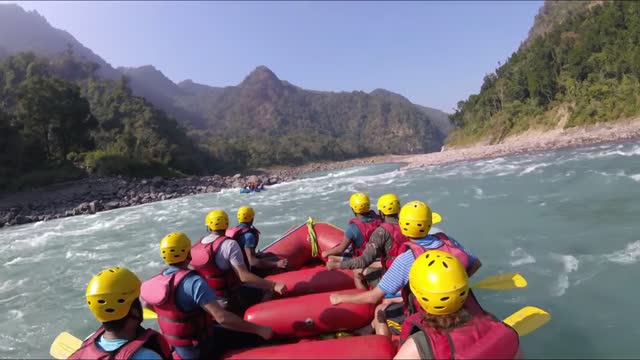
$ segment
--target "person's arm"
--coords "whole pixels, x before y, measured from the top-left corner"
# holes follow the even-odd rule
[[[244,259],[239,244],[235,241],[229,241],[229,252],[228,259],[232,269],[236,274],[242,283],[251,284],[266,290],[273,290],[281,294],[286,290],[286,286],[283,284],[273,282],[262,278],[250,272],[245,265]]]
[[[341,303],[366,304],[376,304],[382,301],[386,293],[378,287],[375,287],[374,289],[364,292],[353,294],[348,294],[332,293],[330,296],[330,301],[333,305],[337,305]]]
[[[426,360],[433,359],[433,356],[430,344],[428,339],[424,332],[418,332],[411,335],[402,346],[394,358],[395,359]]]
[[[471,277],[481,268],[482,264],[478,258],[464,247],[463,245],[456,240],[451,237],[449,237],[449,238],[454,245],[465,252],[470,259],[471,260],[471,264],[467,270],[467,273],[469,278]]]
[[[269,270],[267,269],[282,268],[286,268],[288,262],[287,259],[280,260],[274,261],[264,258],[258,258],[256,255],[255,247],[249,247],[245,246],[244,251],[247,257],[249,264],[251,268],[262,269]]]
[[[392,243],[393,239],[388,235],[388,232],[382,228],[377,228],[372,234],[361,256],[345,260],[338,264],[341,269],[363,269],[372,264],[379,255],[380,257],[383,249],[387,250],[388,243],[389,239]]]
[[[420,358],[416,344],[412,337],[409,337],[401,347],[395,355],[394,360],[420,360]]]
[[[215,293],[205,280],[200,275],[189,275],[179,286],[192,300],[196,304],[208,313],[222,326],[234,330],[256,334],[266,339],[271,337],[271,328],[261,326],[247,322],[234,314],[227,311],[218,304]]]
[[[252,333],[257,335],[267,340],[271,338],[272,334],[272,329],[268,327],[262,326],[248,322],[231,312],[224,310],[215,300],[201,307],[207,312],[222,326],[229,329],[241,332]]]
[[[348,247],[352,240],[346,236],[346,232],[343,238],[342,242],[338,245],[337,246],[327,250],[323,251],[321,255],[324,258],[326,258],[333,255],[341,255],[347,248]]]
[[[276,283],[262,278],[252,273],[243,265],[236,265],[232,264],[233,270],[237,275],[243,284],[244,283],[256,286],[266,290],[273,290],[280,294],[284,293],[286,290],[286,286],[280,283]]]
[[[342,302],[355,303],[368,303],[375,304],[381,302],[386,294],[395,294],[401,290],[408,282],[408,277],[409,271],[414,260],[413,254],[409,251],[406,251],[398,256],[375,288],[366,292],[353,294],[341,294],[335,293],[330,295],[330,302],[335,305]]]

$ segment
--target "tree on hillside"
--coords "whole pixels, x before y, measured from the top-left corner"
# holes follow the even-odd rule
[[[79,88],[59,79],[34,75],[29,75],[27,79],[17,90],[17,97],[18,101],[16,114],[19,122],[23,124],[22,133],[33,155],[37,154],[38,150],[42,150],[42,157],[47,160],[60,160],[65,159],[67,154],[72,151],[81,152],[89,149],[93,146],[89,131],[96,127],[97,123],[91,114],[88,102],[80,96]]]

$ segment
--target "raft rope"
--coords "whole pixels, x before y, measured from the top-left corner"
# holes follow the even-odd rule
[[[317,240],[317,236],[314,229],[313,228],[314,220],[310,217],[308,217],[307,222],[306,222],[309,234],[309,240],[311,241],[312,253],[312,257],[317,257],[319,254],[318,244]]]

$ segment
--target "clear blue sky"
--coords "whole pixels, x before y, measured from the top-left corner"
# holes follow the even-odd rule
[[[214,86],[236,85],[257,65],[267,65],[280,78],[307,89],[343,91],[361,90],[368,91],[381,87],[404,95],[413,102],[451,112],[458,101],[478,92],[484,75],[492,71],[514,51],[525,38],[543,1],[445,2],[157,2],[105,2],[17,2],[25,9],[39,11],[53,26],[67,31],[115,67],[152,64],[175,82],[187,79]]]

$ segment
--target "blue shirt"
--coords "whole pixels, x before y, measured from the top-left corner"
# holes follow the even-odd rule
[[[344,233],[345,237],[351,240],[356,248],[362,246],[364,242],[364,237],[363,235],[355,223],[350,223],[347,227]],[[373,217],[363,216],[361,220],[364,223],[368,223],[374,221]]]
[[[199,307],[213,302],[216,298],[215,293],[201,276],[194,272],[186,276],[178,285],[176,292],[176,303],[179,309],[185,312],[189,312],[193,311]],[[170,266],[163,271],[163,275],[169,275],[176,272],[178,268]]]
[[[126,344],[129,340],[119,339],[107,339],[103,337],[105,336],[101,336],[96,340],[96,345],[103,350],[109,352],[114,351]],[[149,349],[141,348],[132,355],[131,359],[136,360],[162,360],[162,357],[157,353]]]
[[[409,280],[409,272],[415,260],[413,253],[410,249],[408,249],[397,257],[393,262],[390,268],[384,274],[377,286],[387,295],[392,295],[397,293],[406,286]],[[426,249],[435,249],[442,246],[443,242],[433,235],[428,235],[421,239],[414,240],[415,243]],[[454,245],[464,251],[470,258],[470,262],[469,266],[472,266],[478,259],[450,236],[449,238]]]
[[[248,231],[243,234],[239,237],[238,242],[241,248],[256,248],[258,244],[258,242],[256,238],[252,232]],[[238,226],[242,228],[250,228],[250,226],[244,223],[240,223]]]

